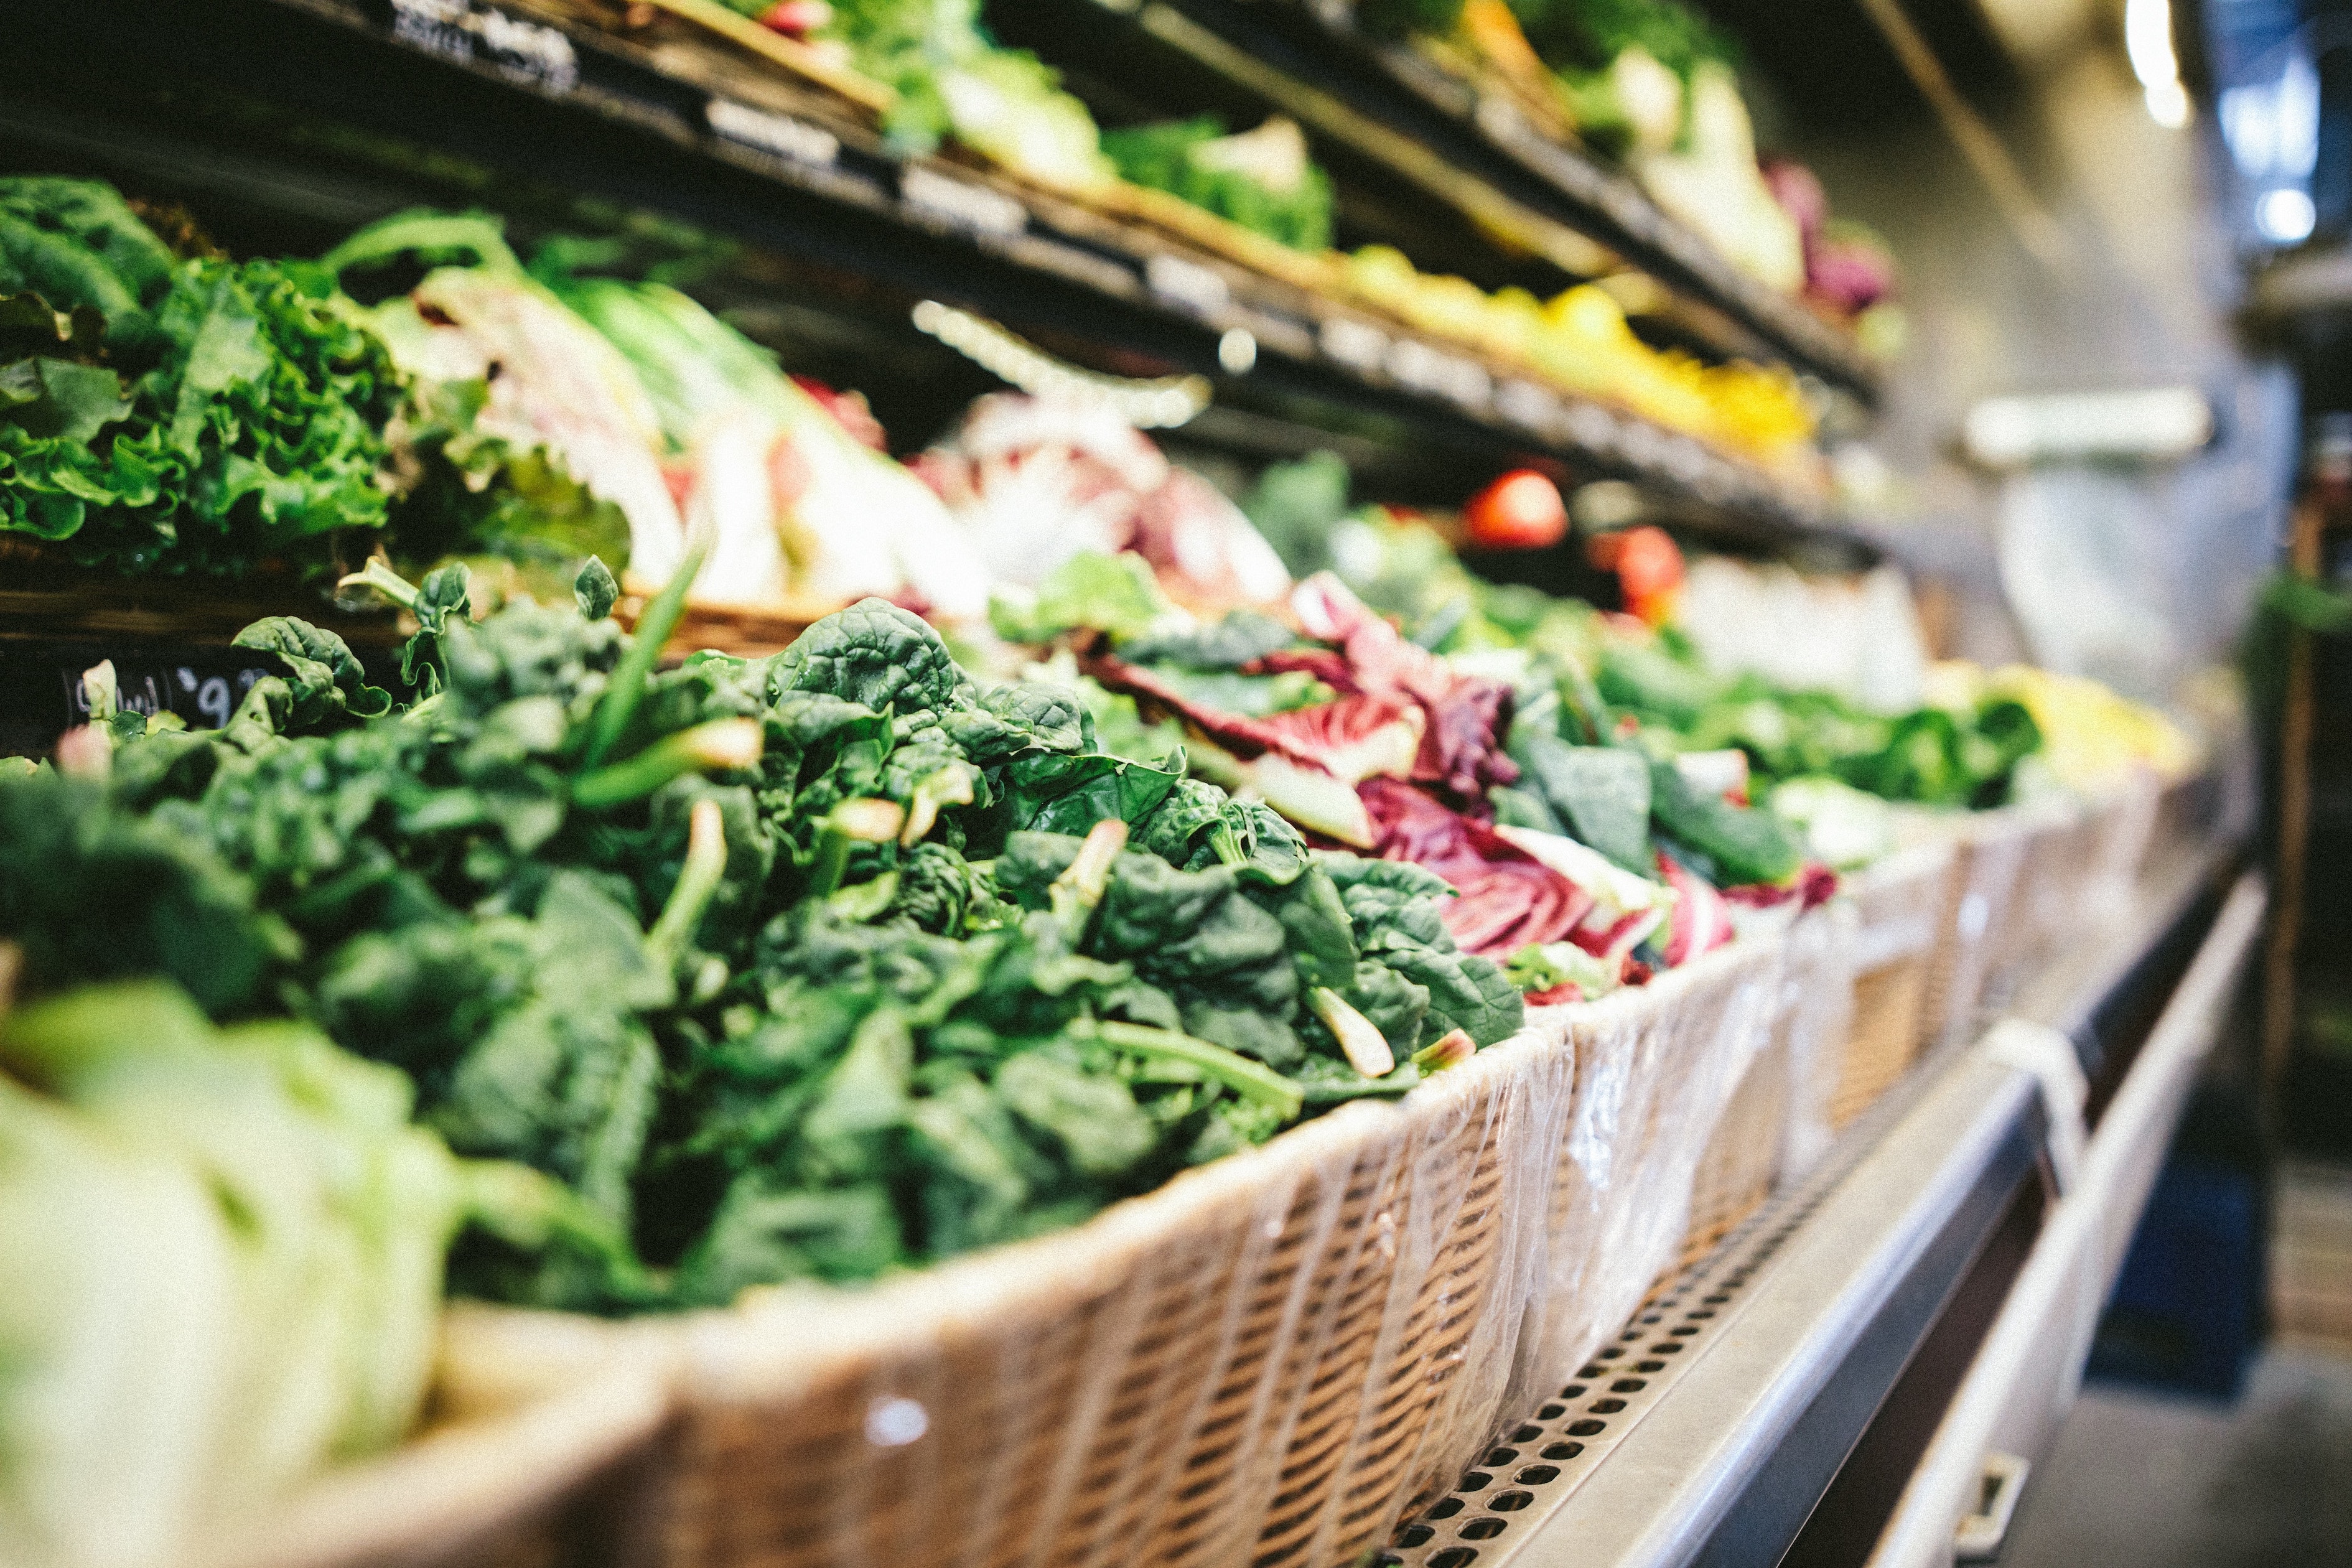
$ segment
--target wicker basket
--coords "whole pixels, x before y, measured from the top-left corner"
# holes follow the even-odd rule
[[[2053,943],[2080,931],[2084,918],[2096,915],[2101,850],[2108,819],[2118,813],[2118,801],[2090,804],[2069,802],[2036,811],[2011,909],[1989,983],[1989,994],[1997,1004],[2011,996],[2020,980],[2045,965]]]
[[[909,1565],[1252,1563],[1265,1568],[1349,1563],[1386,1538],[1404,1511],[1445,1489],[1485,1446],[1539,1352],[1580,1362],[1674,1259],[1705,1141],[1769,1031],[1783,944],[1775,938],[1742,943],[1638,991],[1590,1005],[1538,1010],[1528,1030],[1394,1104],[1356,1103],[1060,1233],[855,1290],[805,1286],[757,1293],[732,1310],[613,1325],[562,1320],[669,1379],[675,1415],[615,1540],[630,1563],[857,1568]]]
[[[1707,1142],[1695,1175],[1688,1223],[1675,1269],[1701,1258],[1767,1201],[1780,1173],[1793,1089],[1793,1057],[1789,1050],[1773,1047],[1759,1052]]]
[[[287,1500],[266,1520],[229,1539],[206,1542],[204,1568],[439,1568],[445,1564],[534,1564],[572,1560],[586,1541],[610,1542],[666,1416],[668,1394],[656,1361],[637,1356],[583,1319],[459,1306],[447,1314],[442,1361],[425,1430],[396,1451],[327,1473]]]
[[[2122,909],[2157,844],[2169,786],[2152,768],[2138,767],[2101,816],[2102,824],[2095,871],[2098,891],[2107,909]]]
[[[2021,809],[2005,808],[1960,818],[1937,818],[1937,831],[1948,838],[1955,855],[1947,908],[1930,965],[1923,1010],[1926,1017],[1925,1042],[1931,1045],[1972,1028],[1995,967],[2004,954],[2012,910],[2036,836],[2047,823]]]
[[[730,1311],[601,1328],[660,1357],[675,1382],[677,1421],[636,1522],[649,1561],[667,1564],[1327,1563],[1349,1560],[1384,1538],[1409,1500],[1446,1487],[1487,1437],[1500,1408],[1540,1226],[1539,1189],[1575,1079],[1563,1030],[1537,1028],[1455,1068],[1399,1105],[1351,1104],[1256,1150],[1195,1171],[1074,1229],[856,1290],[803,1287],[761,1293]]]

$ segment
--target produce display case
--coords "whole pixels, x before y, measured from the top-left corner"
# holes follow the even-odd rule
[[[1813,1520],[1864,1518],[1839,1493],[1894,1420],[1950,1395],[1914,1376],[1921,1347],[1992,1325],[1969,1373],[2000,1427],[1955,1404],[1899,1503],[1881,1510],[1883,1562],[1930,1561],[1989,1447],[2046,1440],[2053,1412],[2028,1408],[2055,1319],[2098,1297],[2261,906],[2201,782],[2096,803],[1941,814],[1822,903],[1807,891],[1595,1001],[1571,984],[1535,994],[1523,1028],[1387,1100],[1350,1102],[1071,1225],[859,1285],[755,1287],[727,1308],[614,1319],[457,1306],[421,1427],[393,1451],[329,1470],[254,1534],[216,1544],[207,1568],[531,1562],[657,1568],[808,1568],[995,1563],[1328,1565],[1772,1561]],[[558,230],[574,220],[691,225],[718,289],[736,304],[827,319],[850,357],[873,345],[958,397],[1009,353],[1207,411],[1197,431],[1258,459],[1333,444],[1446,475],[1527,464],[1580,481],[1624,481],[1692,535],[1853,561],[1876,554],[1811,486],[1595,395],[1572,394],[1350,292],[1327,258],[1289,251],[1152,191],[1063,191],[956,149],[916,154],[886,133],[869,82],[701,0],[221,0],[200,16],[160,0],[96,0],[18,21],[16,46],[44,66],[0,93],[0,145],[12,163],[150,179],[302,238],[479,189]],[[1338,8],[1283,0],[1007,0],[990,14],[1012,42],[1048,39],[1072,72],[1166,63],[1173,98],[1211,80],[1223,101],[1295,115],[1372,187],[1436,199],[1490,244],[1574,280],[1633,269],[1668,298],[1645,326],[1677,350],[1784,367],[1839,417],[1862,418],[1884,388],[1852,332],[1748,278],[1606,163],[1414,50],[1367,39]],[[218,728],[270,666],[226,643],[247,621],[296,612],[341,635],[373,671],[424,622],[257,574],[235,589],[98,581],[0,553],[0,751],[40,752],[92,712],[82,672],[110,658],[125,708]],[[688,608],[666,648],[774,655],[835,605]],[[2002,1017],[2071,1039],[2099,1093],[2078,1093]],[[659,613],[635,584],[616,601],[627,626]],[[2144,1044],[2116,1021],[2162,1012]]]

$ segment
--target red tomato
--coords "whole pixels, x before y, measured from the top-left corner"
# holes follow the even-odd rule
[[[1669,617],[1675,593],[1684,580],[1684,557],[1669,534],[1654,526],[1643,526],[1621,534],[1614,564],[1628,609],[1654,626]]]
[[[832,6],[824,0],[781,0],[759,16],[758,20],[768,28],[789,37],[801,37],[827,25],[832,19]]]
[[[1566,534],[1569,520],[1565,503],[1557,486],[1547,476],[1528,468],[1507,473],[1475,496],[1465,508],[1465,520],[1472,543],[1487,549],[1535,549],[1557,544]]]

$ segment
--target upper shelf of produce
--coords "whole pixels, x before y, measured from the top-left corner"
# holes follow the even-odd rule
[[[53,104],[85,118],[134,100],[151,135],[190,135],[256,101],[460,154],[523,180],[671,216],[834,270],[875,292],[966,306],[1067,353],[1088,351],[1129,374],[1193,370],[1217,378],[1221,392],[1333,407],[1503,460],[1540,454],[1569,464],[1580,478],[1625,478],[1768,537],[1834,528],[1811,493],[1757,463],[1599,397],[1576,395],[1354,301],[1333,300],[1293,265],[1251,267],[1229,246],[1188,243],[1181,216],[1151,204],[1123,216],[958,159],[900,154],[850,90],[655,28],[635,38],[563,18],[552,0],[226,0],[196,15],[157,0],[100,0],[26,18],[16,36],[21,59],[46,62],[0,105],[19,125],[53,126]]]
[[[1849,331],[1824,319],[1801,301],[1746,273],[1695,230],[1669,215],[1624,172],[1539,126],[1511,94],[1471,81],[1410,47],[1378,41],[1358,29],[1343,0],[996,0],[989,14],[1059,64],[1089,45],[1132,50],[1138,31],[1437,197],[1459,205],[1475,223],[1577,273],[1620,266],[1636,268],[1674,292],[1690,334],[1723,351],[1787,362],[1868,401],[1879,395],[1880,371]],[[1118,18],[1108,35],[1100,18],[1107,11]]]

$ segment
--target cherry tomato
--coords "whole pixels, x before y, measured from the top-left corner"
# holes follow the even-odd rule
[[[1614,565],[1628,609],[1654,626],[1668,617],[1675,593],[1684,580],[1684,560],[1678,548],[1665,531],[1650,525],[1628,531],[1620,537]]]
[[[1565,503],[1557,486],[1547,476],[1528,468],[1505,474],[1474,497],[1465,508],[1465,520],[1472,543],[1487,549],[1536,549],[1556,544],[1566,535],[1569,519]]]
[[[781,0],[758,17],[762,26],[788,37],[800,37],[824,26],[832,20],[833,11],[826,0]]]

